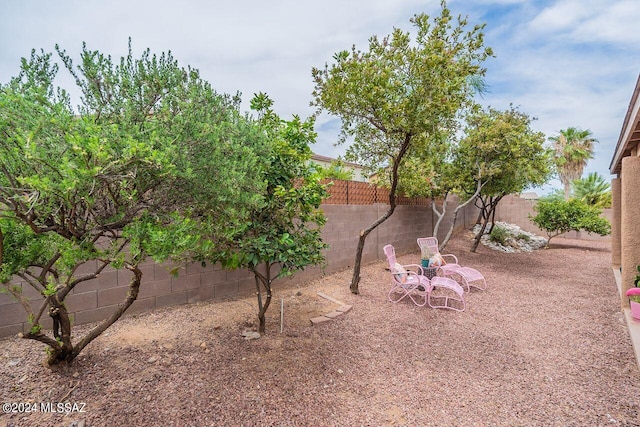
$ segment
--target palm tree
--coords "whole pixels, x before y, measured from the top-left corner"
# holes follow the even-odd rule
[[[564,191],[565,199],[569,200],[571,182],[580,178],[588,160],[593,158],[594,143],[599,142],[592,135],[591,131],[573,127],[570,127],[564,130],[560,130],[559,135],[549,138],[549,140],[554,142],[555,156],[555,164],[560,180],[564,187]]]
[[[607,208],[611,207],[612,197],[610,189],[610,185],[602,176],[595,172],[593,172],[585,178],[573,181],[572,185],[574,197],[583,201],[589,205],[601,208]]]

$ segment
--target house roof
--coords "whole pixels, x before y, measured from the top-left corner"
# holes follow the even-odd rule
[[[611,174],[619,174],[621,171],[621,164],[624,157],[631,155],[631,150],[640,143],[640,75],[639,75],[622,127],[618,142],[610,166],[610,170]]]
[[[337,159],[326,156],[313,153],[310,160],[314,160],[329,163],[336,161]],[[355,163],[344,161],[342,161],[343,164],[351,167],[358,168],[363,168],[363,166]]]

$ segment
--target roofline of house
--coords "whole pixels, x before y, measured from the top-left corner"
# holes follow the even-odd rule
[[[627,152],[630,148],[630,139],[635,127],[634,125],[639,119],[639,115],[640,105],[639,101],[640,89],[640,74],[639,74],[633,94],[630,101],[613,157],[610,166],[610,170],[611,174],[616,174],[620,172],[621,168],[621,162],[625,152]]]
[[[322,155],[317,154],[313,153],[310,160],[314,160],[326,162],[330,163],[338,160],[338,159]],[[343,164],[347,165],[352,167],[363,168],[363,166],[358,164],[341,160]]]

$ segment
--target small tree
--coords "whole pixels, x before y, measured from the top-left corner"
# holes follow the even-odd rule
[[[432,142],[435,135],[454,126],[457,113],[469,103],[485,72],[480,64],[492,54],[490,49],[484,47],[483,26],[476,26],[466,32],[467,20],[459,17],[456,23],[443,0],[441,15],[434,18],[432,25],[427,14],[416,15],[411,21],[418,33],[414,41],[409,34],[397,29],[389,36],[381,40],[374,36],[370,38],[368,51],[343,51],[334,55],[335,64],[322,70],[314,68],[312,72],[315,83],[313,104],[342,118],[341,144],[351,137],[355,142],[347,149],[347,158],[363,165],[388,180],[389,192],[389,209],[369,227],[360,231],[350,288],[353,293],[359,293],[360,269],[365,242],[368,235],[392,215],[396,207],[396,198],[399,179],[398,170],[405,156],[414,144]]]
[[[538,213],[533,217],[529,219],[540,228],[546,231],[548,238],[546,247],[548,247],[552,238],[570,231],[578,231],[583,230],[589,233],[595,233],[602,236],[610,234],[611,226],[609,221],[601,217],[602,210],[594,206],[590,206],[581,200],[575,199],[566,200],[556,197],[541,198],[533,209]]]
[[[476,182],[466,182],[464,178],[466,171],[460,171],[456,168],[461,165],[452,161],[457,155],[455,151],[461,147],[454,143],[443,142],[448,136],[442,136],[443,143],[434,146],[430,149],[425,151],[417,150],[410,155],[403,164],[400,171],[400,182],[399,189],[406,195],[410,197],[430,197],[432,210],[437,219],[433,229],[433,235],[438,237],[440,233],[440,228],[447,213],[450,196],[457,195],[461,200],[453,211],[449,227],[443,239],[439,240],[439,251],[444,250],[453,233],[459,212],[476,199],[486,182],[486,178],[479,173],[476,177]],[[465,185],[475,185],[475,191],[467,191]],[[441,208],[437,207],[439,199],[442,203]]]
[[[512,106],[508,110],[502,111],[490,108],[485,111],[478,111],[470,117],[465,137],[461,140],[454,163],[466,183],[462,187],[469,195],[481,188],[475,204],[480,210],[481,228],[474,240],[471,250],[474,253],[489,222],[494,223],[495,209],[502,198],[508,194],[522,192],[525,188],[545,183],[550,175],[549,160],[550,152],[544,148],[544,134],[531,130],[529,117]]]
[[[265,315],[272,298],[274,281],[310,266],[323,263],[325,258],[322,251],[328,247],[321,239],[321,228],[326,220],[323,213],[317,209],[328,194],[309,161],[312,154],[309,144],[315,142],[316,134],[313,129],[313,118],[302,122],[296,115],[291,121],[283,121],[272,110],[272,102],[265,94],[257,94],[251,102],[251,107],[259,113],[259,123],[264,130],[267,148],[263,176],[266,186],[261,195],[262,203],[251,210],[247,223],[237,227],[223,252],[213,247],[212,259],[230,268],[247,268],[254,274],[258,307],[259,332],[265,333]]]
[[[139,265],[148,255],[161,259],[176,253],[188,251],[199,244],[191,218],[206,216],[207,232],[224,231],[232,224],[246,222],[243,216],[249,203],[255,203],[263,182],[256,180],[257,158],[246,141],[260,136],[237,110],[237,102],[228,97],[217,95],[195,70],[180,68],[169,54],[153,55],[147,50],[140,59],[134,59],[131,52],[116,65],[105,55],[87,50],[85,45],[81,55],[81,64],[77,69],[63,51],[57,51],[82,92],[82,103],[75,112],[65,91],[54,88],[52,82],[59,68],[51,62],[51,54],[33,52],[29,60],[23,59],[20,75],[0,88],[0,198],[1,285],[23,304],[32,327],[22,337],[46,343],[49,351],[48,365],[72,360],[94,339],[116,321],[137,299],[143,275]],[[77,341],[72,336],[73,323],[66,299],[76,287],[99,276],[108,267],[130,271],[129,289],[121,302],[109,316]],[[45,314],[53,320],[52,337],[43,330],[42,319]],[[22,286],[31,287],[42,296],[41,300],[28,299]],[[14,277],[19,278],[23,285],[11,284]]]

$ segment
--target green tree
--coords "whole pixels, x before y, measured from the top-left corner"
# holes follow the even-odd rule
[[[554,152],[554,161],[559,178],[564,187],[565,200],[569,200],[571,184],[574,180],[581,178],[584,169],[588,160],[593,157],[594,144],[598,142],[592,135],[591,130],[584,130],[574,127],[570,127],[564,130],[560,130],[558,135],[548,138],[553,142]]]
[[[540,199],[534,208],[537,213],[534,217],[530,217],[533,223],[537,225],[540,229],[545,230],[548,236],[547,247],[548,247],[552,238],[570,231],[578,231],[583,230],[589,233],[595,233],[603,236],[609,234],[611,229],[610,223],[606,219],[601,217],[602,210],[594,206],[590,206],[581,200],[575,199],[566,200],[556,197]]]
[[[323,250],[327,248],[321,237],[321,228],[326,220],[323,213],[318,209],[322,201],[328,194],[309,161],[312,154],[309,145],[315,142],[314,122],[313,118],[303,121],[295,115],[291,121],[283,121],[272,110],[272,101],[264,94],[257,94],[251,102],[251,107],[259,113],[259,120],[267,139],[268,150],[266,154],[263,180],[267,183],[262,193],[262,203],[251,210],[247,223],[237,227],[225,250],[214,254],[211,258],[229,268],[247,268],[254,274],[258,307],[259,332],[265,333],[265,314],[272,299],[274,281],[292,274],[308,266],[322,264],[325,260]]]
[[[318,178],[323,179],[348,180],[352,180],[354,176],[353,170],[345,169],[345,162],[340,159],[335,159],[337,160],[332,161],[330,165],[324,167],[319,164],[310,161],[311,168]]]
[[[455,168],[465,183],[460,186],[469,195],[475,194],[481,182],[481,188],[475,204],[480,209],[481,229],[474,240],[471,250],[474,253],[489,222],[494,223],[495,210],[499,202],[505,195],[520,192],[531,186],[540,185],[547,181],[551,172],[549,166],[550,152],[544,148],[545,135],[530,128],[531,120],[528,115],[512,106],[504,111],[491,108],[476,111],[469,119],[464,138],[460,142],[454,161]]]
[[[170,54],[152,55],[147,49],[139,59],[134,59],[129,45],[129,54],[114,65],[111,58],[83,46],[80,64],[77,68],[64,51],[57,50],[68,71],[73,75],[82,94],[82,103],[74,112],[67,92],[52,85],[58,70],[50,53],[32,51],[30,59],[23,59],[19,75],[0,87],[0,194],[1,279],[4,289],[12,294],[23,304],[32,328],[22,336],[48,345],[48,365],[72,360],[91,342],[119,318],[137,298],[142,278],[140,263],[148,256],[161,259],[187,252],[201,244],[197,231],[204,225],[207,235],[224,235],[231,225],[245,222],[247,207],[257,203],[263,184],[258,173],[258,157],[246,141],[263,139],[255,127],[237,111],[237,100],[216,94],[195,70],[181,68]],[[66,299],[76,287],[99,276],[108,267],[129,270],[129,289],[110,316],[77,340],[72,335],[72,321]],[[41,293],[42,300],[27,300],[21,286],[12,285],[13,278]],[[53,319],[52,337],[42,329],[42,318],[45,314]]]
[[[595,172],[594,172],[583,178],[572,181],[572,193],[574,197],[583,201],[589,205],[601,208],[607,208],[611,207],[612,199],[610,185],[602,176]]]
[[[447,213],[451,197],[455,195],[459,200],[451,216],[451,222],[443,238],[439,240],[439,251],[444,250],[453,233],[459,212],[476,199],[489,177],[483,175],[479,166],[474,181],[466,179],[468,164],[452,161],[460,155],[456,151],[466,148],[453,140],[454,134],[441,136],[441,143],[430,147],[426,151],[424,146],[415,147],[403,163],[399,172],[400,179],[399,190],[409,197],[430,197],[432,210],[437,219],[433,229],[433,235],[439,238],[440,228]],[[462,166],[466,170],[457,170]],[[441,201],[441,207],[437,206]]]
[[[456,22],[443,0],[441,14],[430,23],[430,17],[422,13],[410,19],[417,32],[415,39],[411,40],[411,35],[396,28],[390,36],[380,39],[375,36],[369,38],[369,51],[345,50],[334,55],[335,64],[311,71],[315,82],[313,105],[341,117],[342,124],[340,144],[353,137],[353,142],[347,150],[347,159],[360,163],[387,180],[389,188],[389,210],[360,233],[350,290],[354,293],[358,293],[362,255],[367,236],[392,215],[395,209],[399,177],[398,170],[406,154],[414,144],[427,144],[437,142],[435,136],[455,126],[456,114],[469,103],[485,72],[480,64],[493,52],[484,46],[483,26],[476,26],[466,32],[467,20],[459,17]]]

